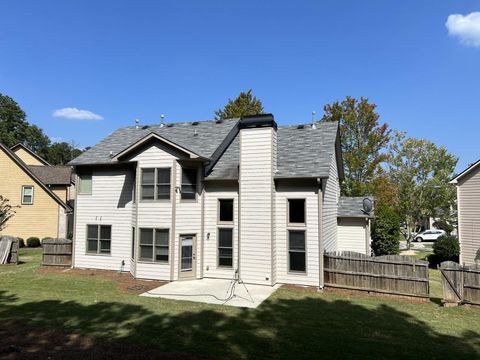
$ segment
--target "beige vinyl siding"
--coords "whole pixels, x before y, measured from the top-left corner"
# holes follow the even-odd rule
[[[277,186],[276,199],[276,235],[277,283],[319,286],[319,261],[318,257],[319,253],[318,242],[318,195],[313,186],[303,186],[297,183],[283,184],[279,183]],[[288,265],[288,229],[297,230],[305,230],[306,260],[306,273],[299,273],[289,272]],[[287,199],[305,199],[306,215],[305,213],[306,226],[296,225],[291,227],[287,223],[288,204]]]
[[[63,201],[66,203],[69,199],[67,197],[68,192],[67,190],[67,186],[53,186],[49,188],[52,190],[53,194],[54,193]]]
[[[466,175],[458,184],[459,237],[461,250],[460,259],[461,263],[469,265],[474,263],[476,254],[480,247],[480,167],[476,167],[471,173]]]
[[[30,165],[40,165],[45,166],[45,164],[40,161],[35,157],[33,156],[27,151],[21,147],[18,147],[14,152],[25,164]]]
[[[75,267],[84,268],[95,268],[111,270],[120,270],[121,261],[125,261],[124,271],[130,271],[131,235],[132,194],[133,172],[128,170],[107,170],[103,171],[93,171],[92,176],[92,194],[77,194],[76,211],[75,254]],[[86,253],[86,228],[91,224],[112,225],[111,244],[111,255],[94,255]]]
[[[240,275],[245,282],[272,285],[272,233],[273,211],[272,203],[273,181],[273,167],[272,150],[273,128],[256,128],[254,129],[244,129],[240,131],[240,204],[241,208],[240,221]]]
[[[138,188],[136,208],[139,216],[132,215],[132,224],[138,221],[136,225],[137,234],[136,249],[137,255],[139,250],[139,228],[161,228],[170,230],[170,239],[169,260],[168,264],[138,261],[136,267],[136,277],[139,278],[163,280],[172,280],[171,275],[171,267],[172,261],[176,261],[175,257],[172,260],[173,246],[178,246],[173,231],[172,216],[173,202],[175,197],[174,194],[176,184],[171,183],[171,187],[170,200],[141,200],[141,168],[171,168],[171,182],[174,178],[173,173],[177,163],[176,160],[183,157],[180,152],[162,144],[156,143],[146,148],[140,153],[132,157],[130,161],[137,161],[137,190]]]
[[[337,251],[337,225],[338,203],[338,199],[340,192],[339,187],[338,172],[337,168],[336,155],[334,154],[331,159],[329,174],[324,190],[323,226],[323,231],[324,247],[325,251]]]
[[[205,218],[204,222],[205,230],[205,234],[210,234],[207,240],[205,236],[204,245],[204,277],[215,278],[232,278],[237,267],[238,253],[238,185],[236,182],[225,183],[227,182],[220,183],[208,182],[205,189],[205,210],[204,214]],[[218,267],[218,227],[229,227],[233,228],[233,266],[231,269],[223,267]],[[234,220],[233,225],[218,225],[218,199],[234,199]]]
[[[277,249],[276,228],[277,224],[276,220],[277,216],[276,211],[276,201],[277,201],[275,188],[275,184],[273,183],[271,194],[272,220],[271,225],[272,247],[271,251],[272,261],[271,268],[272,266],[272,284],[277,284]],[[277,170],[277,132],[273,130],[272,135],[272,176]]]
[[[370,255],[369,247],[366,242],[367,222],[364,218],[338,218],[338,251],[353,251],[365,254]]]
[[[10,200],[9,204],[15,206],[21,206],[14,209],[16,213],[7,223],[1,234],[6,234],[20,237],[26,240],[27,238],[32,236],[40,238],[49,237],[58,237],[58,232],[59,204],[52,197],[0,148],[0,194]],[[22,205],[22,185],[30,185],[34,187],[34,199],[32,205]]]

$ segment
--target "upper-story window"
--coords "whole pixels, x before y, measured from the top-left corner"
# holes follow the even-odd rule
[[[22,204],[27,205],[32,205],[33,203],[34,197],[34,187],[32,186],[22,186]]]
[[[193,168],[182,168],[182,173],[181,196],[182,199],[196,199],[197,183],[197,169]]]
[[[288,223],[291,224],[296,224],[301,225],[305,224],[305,199],[288,199]]]
[[[142,169],[141,176],[141,200],[170,200],[170,185],[171,187],[170,178],[170,168],[146,168]]]
[[[78,176],[80,184],[79,185],[79,194],[92,194],[92,174],[79,174]]]
[[[219,223],[233,223],[234,219],[233,218],[234,200],[232,199],[220,199],[218,200],[219,204],[218,205],[219,215],[218,219]]]

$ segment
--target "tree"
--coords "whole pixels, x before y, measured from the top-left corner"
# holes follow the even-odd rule
[[[0,195],[0,231],[4,229],[6,226],[7,221],[12,217],[13,217],[15,213],[14,208],[15,207],[9,204],[9,200]]]
[[[409,244],[411,240],[412,234],[422,217],[441,217],[448,218],[455,202],[456,195],[454,186],[448,183],[453,175],[458,159],[444,147],[439,147],[427,140],[406,137],[404,133],[396,133],[390,147],[389,174],[391,181],[397,185],[397,192],[396,207],[404,224],[405,236]]]
[[[83,152],[72,143],[70,144],[66,142],[57,142],[59,143],[54,143],[49,147],[48,152],[45,158],[50,164],[55,165],[64,165],[81,154]]]
[[[9,147],[21,142],[22,143],[41,156],[45,156],[49,145],[50,145],[50,140],[39,126],[29,124],[26,119],[26,114],[14,100],[8,96],[0,94],[0,141]]]
[[[372,250],[376,256],[385,255],[394,255],[399,253],[400,220],[400,218],[396,212],[391,208],[385,205],[378,205],[375,211],[375,218],[372,224]]]
[[[227,104],[221,109],[215,111],[215,119],[223,119],[236,118],[244,116],[261,114],[264,113],[262,102],[252,94],[252,90],[248,90],[247,92],[241,92],[235,100],[229,99]]]
[[[390,137],[390,130],[386,123],[380,124],[379,115],[375,110],[377,105],[368,102],[368,99],[362,97],[358,100],[349,96],[343,101],[325,105],[322,121],[338,121],[340,128],[341,144],[344,162],[345,174],[345,180],[342,186],[342,193],[347,196],[366,196],[371,189],[368,184],[374,179],[381,170],[381,164],[387,160],[387,154],[381,151],[388,145]]]

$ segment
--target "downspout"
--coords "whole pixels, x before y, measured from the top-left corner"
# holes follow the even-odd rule
[[[201,279],[203,278],[204,264],[204,249],[205,227],[205,193],[206,195],[205,187],[205,183],[206,182],[202,181],[201,203],[201,244],[200,249],[201,247],[200,256],[200,271],[199,278]],[[198,250],[197,252],[197,259],[198,257]]]
[[[78,208],[77,196],[79,189],[77,186],[80,186],[78,174],[75,174],[75,199],[73,213],[73,227],[72,231],[73,235],[72,240],[72,261],[71,268],[74,268],[75,260],[76,237],[76,231],[77,213],[76,209]]]
[[[140,190],[141,189],[140,182],[141,178],[140,177],[140,168],[137,161],[135,169],[135,206],[136,211],[135,218],[135,227],[134,242],[135,240],[134,257],[135,269],[133,274],[134,278],[137,278],[137,272],[138,262],[140,247],[140,239],[139,220],[138,222],[139,216],[139,211],[141,195]]]
[[[319,291],[322,291],[324,287],[324,253],[323,230],[323,191],[322,186],[323,188],[323,182],[321,178],[317,178],[318,190],[317,194],[318,196],[317,203],[318,201],[318,230],[319,252]]]
[[[176,189],[177,187],[176,178],[177,168],[177,164],[176,160],[173,160],[172,173],[172,180],[171,182],[174,186],[171,187],[172,209],[172,219],[170,239],[171,246],[170,247],[170,281],[174,281],[174,264],[175,258],[176,236],[176,204],[177,198],[176,200],[177,193]]]

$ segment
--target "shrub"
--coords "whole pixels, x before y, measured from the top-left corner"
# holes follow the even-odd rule
[[[40,239],[37,237],[29,237],[26,242],[27,246],[32,248],[39,247],[41,243],[40,244]]]
[[[400,222],[400,219],[397,213],[391,208],[381,204],[375,211],[375,218],[372,225],[372,250],[376,256],[387,255],[394,255],[399,253]]]
[[[435,221],[433,224],[434,227],[440,230],[443,230],[449,235],[453,232],[454,228],[450,223],[445,220],[442,219]]]
[[[25,247],[25,242],[23,238],[18,238],[19,248],[21,248]]]
[[[449,235],[443,235],[437,239],[433,246],[433,255],[432,260],[438,264],[444,261],[453,261],[458,262],[459,258],[460,249],[458,240],[456,237]]]

